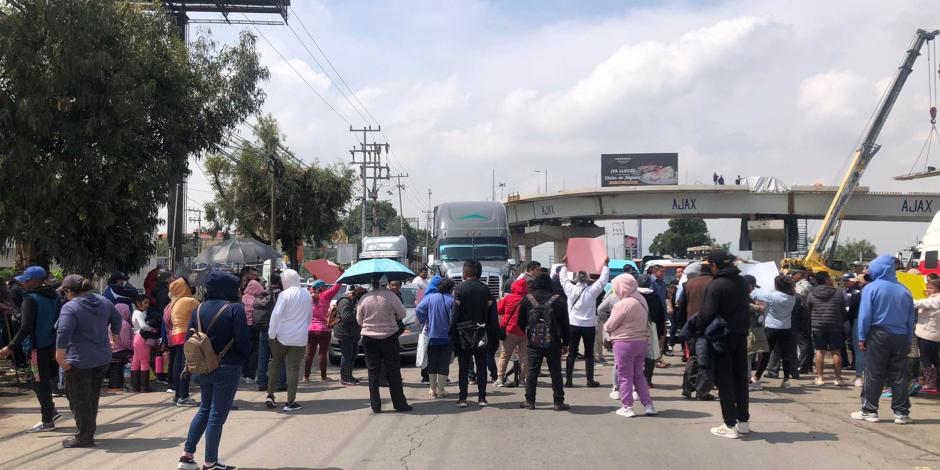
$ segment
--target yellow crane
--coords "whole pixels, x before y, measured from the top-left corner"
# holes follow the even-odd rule
[[[828,271],[834,275],[841,275],[840,271],[829,266],[846,206],[854,191],[858,186],[865,170],[872,159],[881,147],[876,141],[902,89],[923,46],[940,34],[940,30],[928,31],[918,28],[911,46],[907,51],[901,64],[876,114],[870,124],[859,148],[855,151],[853,159],[830,205],[819,231],[813,240],[804,258],[785,258],[780,265],[784,269],[791,269],[800,265],[810,271]],[[823,253],[831,240],[832,248],[828,257],[824,258]]]

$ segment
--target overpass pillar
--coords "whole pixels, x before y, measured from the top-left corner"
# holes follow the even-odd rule
[[[561,263],[563,259],[566,255],[568,243],[567,239],[561,241],[555,241],[553,244],[554,249],[553,252],[553,263]]]
[[[763,262],[770,261],[778,262],[785,257],[786,243],[786,237],[785,222],[782,220],[766,219],[768,220],[753,220],[746,222],[752,245],[752,259]]]

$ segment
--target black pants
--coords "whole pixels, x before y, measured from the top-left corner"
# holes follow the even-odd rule
[[[738,422],[749,422],[749,400],[747,356],[747,335],[730,333],[727,338],[727,352],[723,354],[714,354],[716,382],[718,386],[723,420],[728,427],[732,427]]]
[[[107,375],[108,377],[109,389],[116,390],[122,390],[124,387],[124,367],[128,360],[132,355],[134,351],[122,350],[124,351],[113,352],[111,362],[108,368]]]
[[[561,368],[561,349],[558,347],[542,348],[538,348],[530,346],[528,349],[528,369],[525,387],[525,401],[531,403],[535,404],[537,386],[543,360],[546,360],[551,379],[553,394],[553,404],[559,404],[564,403],[564,387]]]
[[[436,374],[449,375],[449,366],[451,359],[453,348],[449,343],[445,345],[429,345],[427,349],[428,359],[428,366],[424,370],[428,374]]]
[[[250,328],[250,339],[251,347],[247,365],[243,369],[243,376],[247,378],[255,379],[258,362],[258,347],[261,329],[253,324]]]
[[[86,369],[72,368],[66,371],[66,391],[72,413],[76,422],[77,432],[75,436],[78,442],[82,444],[93,444],[101,389],[106,370],[108,366],[104,365],[98,367]]]
[[[908,416],[910,412],[908,355],[910,351],[910,343],[906,335],[893,334],[882,328],[875,327],[871,329],[866,340],[867,349],[865,353],[865,378],[861,394],[862,410],[869,412],[877,412],[883,387],[888,386],[892,390],[891,408],[896,415]]]
[[[459,372],[458,376],[459,394],[459,400],[466,400],[468,395],[469,377],[470,372],[475,364],[476,370],[476,380],[479,400],[486,400],[486,394],[487,382],[486,378],[487,364],[489,353],[484,349],[473,351],[462,350],[457,353]]]
[[[784,380],[788,380],[794,370],[792,362],[792,354],[788,353],[793,346],[792,341],[791,330],[783,329],[766,328],[765,330],[768,343],[770,350],[777,353],[779,357],[782,357],[783,373]],[[756,372],[756,376],[759,380],[767,368],[770,358],[772,354],[762,354]]]
[[[52,394],[53,388],[58,384],[58,377],[59,367],[55,359],[55,346],[48,347],[36,350],[38,366],[38,381],[34,380],[33,384],[36,395],[40,405],[42,420],[43,423],[52,423],[55,412],[55,408]]]
[[[690,357],[686,363],[683,378],[682,388],[685,395],[691,395],[694,391],[698,400],[710,393],[714,385],[713,368],[711,364],[700,364],[699,357],[705,357],[695,351],[702,351],[707,345],[707,341],[703,338],[694,338],[689,341]]]
[[[596,327],[588,327],[570,326],[570,332],[569,351],[566,361],[566,380],[571,381],[579,347],[579,343],[583,338],[584,346],[584,352],[585,370],[587,381],[589,382],[594,380],[594,345],[596,333]]]
[[[798,347],[797,364],[798,368],[797,373],[809,373],[813,370],[815,359],[815,348],[812,339],[812,335],[810,331],[799,331],[797,335],[796,343]]]
[[[377,412],[381,411],[380,383],[380,368],[383,369],[388,381],[389,391],[393,402],[393,406],[396,410],[406,408],[408,404],[403,392],[400,364],[400,345],[396,334],[387,338],[380,339],[363,336],[362,342],[368,374],[370,398],[370,404],[373,411]]]

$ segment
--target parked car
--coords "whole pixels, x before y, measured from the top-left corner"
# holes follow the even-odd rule
[[[410,283],[401,287],[401,293],[406,310],[406,314],[403,320],[405,327],[404,333],[399,336],[400,354],[403,357],[415,357],[417,352],[418,338],[420,331],[416,326],[416,300],[418,292],[418,288]],[[330,360],[333,364],[338,364],[341,356],[341,352],[338,341],[334,338],[331,338],[329,354]],[[361,346],[358,346],[357,358],[363,358],[364,354]],[[347,292],[355,287],[356,286],[347,286]]]

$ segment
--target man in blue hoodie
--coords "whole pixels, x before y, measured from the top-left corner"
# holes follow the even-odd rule
[[[914,333],[915,317],[914,305],[911,293],[897,281],[895,270],[895,257],[883,254],[870,264],[870,273],[875,280],[863,289],[859,312],[857,341],[860,350],[865,352],[865,380],[861,395],[862,410],[852,413],[852,419],[879,422],[877,410],[883,387],[887,384],[892,390],[892,407],[895,424],[908,424],[912,422],[910,417],[909,380],[906,369],[907,359]]]

